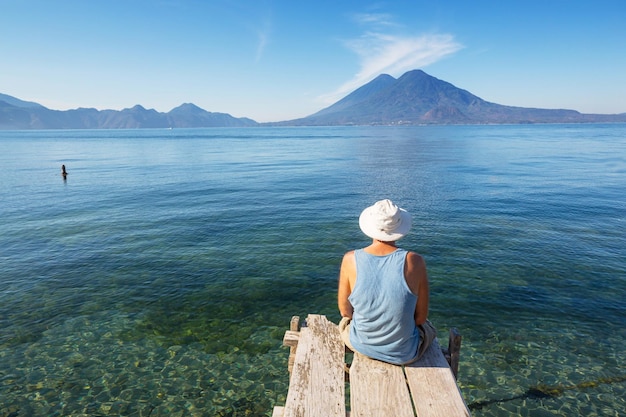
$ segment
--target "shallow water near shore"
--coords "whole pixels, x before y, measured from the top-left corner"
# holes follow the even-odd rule
[[[463,335],[459,384],[473,416],[626,416],[626,125],[550,125],[546,126],[485,126],[278,128],[87,131],[0,131],[0,158],[4,170],[0,183],[0,417],[54,416],[270,416],[273,405],[283,405],[288,389],[287,350],[280,345],[292,315],[324,314],[337,323],[336,278],[343,252],[368,243],[357,227],[360,210],[380,198],[392,198],[413,214],[414,229],[401,243],[425,256],[431,281],[431,320],[439,328],[441,345],[447,344],[447,330],[454,325]],[[68,178],[60,176],[62,163],[67,166]]]

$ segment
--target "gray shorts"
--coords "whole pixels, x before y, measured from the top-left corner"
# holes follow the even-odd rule
[[[415,357],[405,363],[405,365],[417,361],[426,351],[436,337],[437,333],[436,329],[428,319],[423,325],[417,325],[419,333],[420,331],[420,336],[418,348]],[[342,340],[347,347],[354,352],[356,352],[350,342],[350,326],[352,319],[343,317],[338,325]]]

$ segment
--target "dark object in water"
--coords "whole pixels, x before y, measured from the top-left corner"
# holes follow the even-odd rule
[[[61,168],[61,175],[62,175],[65,180],[67,176],[66,168],[64,164],[63,164]]]
[[[560,385],[550,386],[543,384],[541,384],[531,387],[523,394],[507,398],[478,401],[468,405],[469,410],[481,409],[484,407],[492,404],[505,402],[520,399],[535,399],[552,398],[561,396],[565,391],[586,389],[590,388],[594,388],[600,385],[607,384],[620,383],[626,381],[626,375],[620,375],[622,376],[604,377],[591,381],[584,381],[578,384],[572,385]]]

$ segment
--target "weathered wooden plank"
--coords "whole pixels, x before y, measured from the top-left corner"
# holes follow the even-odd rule
[[[419,361],[413,364],[405,366],[405,372],[415,408],[418,417],[469,417],[470,413],[462,397],[452,372],[436,339]]]
[[[284,407],[282,406],[275,406],[273,410],[272,417],[283,417],[284,409]],[[346,411],[346,417],[350,417],[350,412]]]
[[[286,403],[282,416],[287,417],[345,417],[344,362],[344,345],[341,339],[336,325],[327,320],[325,316],[315,315],[308,315],[307,320],[307,327],[301,327]]]
[[[393,365],[368,358],[355,352],[350,371],[350,393],[351,417],[414,417],[410,394],[408,390],[405,377],[401,366]]]

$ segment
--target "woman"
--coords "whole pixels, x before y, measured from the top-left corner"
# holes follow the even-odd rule
[[[429,286],[425,262],[420,255],[397,247],[396,242],[408,233],[411,227],[411,215],[386,198],[363,210],[359,219],[360,229],[373,240],[370,246],[345,253],[341,266],[338,291],[338,304],[342,319],[340,327],[345,344],[352,350],[372,358],[399,365],[415,362],[428,347],[436,335],[436,331],[428,321]]]

